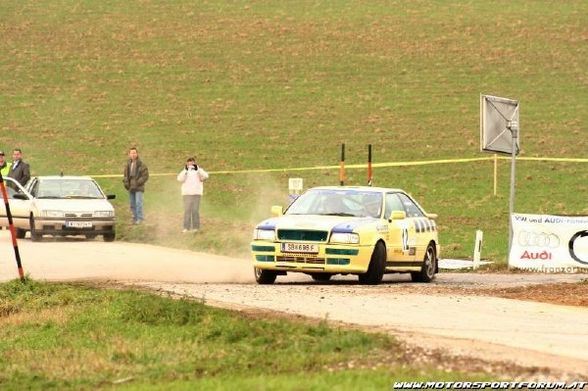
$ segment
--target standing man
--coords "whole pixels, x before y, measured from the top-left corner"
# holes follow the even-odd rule
[[[143,196],[145,185],[149,177],[148,167],[139,158],[136,147],[131,147],[128,154],[129,159],[124,169],[124,176],[123,181],[125,189],[129,191],[130,203],[130,207],[133,217],[134,224],[140,224],[144,221],[143,204]]]
[[[7,162],[5,159],[5,155],[4,151],[0,151],[0,172],[3,178],[6,178],[9,174],[10,169],[11,167],[11,163]]]
[[[13,161],[11,166],[9,170],[8,176],[14,179],[19,182],[24,187],[30,178],[30,168],[28,164],[22,160],[22,150],[16,147],[13,151]]]
[[[182,183],[181,188],[181,193],[183,197],[184,208],[183,231],[184,233],[190,231],[197,232],[200,227],[199,209],[200,201],[203,191],[203,183],[209,176],[207,172],[196,164],[195,158],[191,157],[187,159],[186,164],[182,170],[177,176],[177,180]]]

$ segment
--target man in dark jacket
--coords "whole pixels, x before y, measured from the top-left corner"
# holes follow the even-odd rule
[[[134,224],[140,224],[144,221],[143,204],[143,195],[145,188],[145,184],[148,180],[149,176],[147,165],[142,162],[139,158],[137,149],[133,147],[129,149],[129,159],[124,169],[124,176],[123,181],[125,188],[129,191],[130,203],[130,207],[133,217]]]
[[[22,150],[16,147],[13,151],[13,161],[9,171],[8,176],[14,179],[24,186],[28,182],[30,178],[30,168],[28,164],[22,160]]]

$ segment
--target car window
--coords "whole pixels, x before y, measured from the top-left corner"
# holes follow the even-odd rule
[[[378,192],[343,189],[339,190],[331,189],[319,189],[309,191],[300,196],[291,204],[286,213],[290,215],[294,214],[305,215],[331,215],[344,216],[367,217],[365,216],[379,217],[382,203],[382,194]]]
[[[385,213],[384,218],[389,219],[393,211],[406,211],[403,204],[397,193],[387,193],[385,200]]]
[[[103,194],[96,183],[90,179],[50,179],[40,181],[34,188],[36,198],[55,198],[59,199],[76,198],[86,198],[90,199],[97,198],[104,198]]]
[[[400,198],[408,217],[424,217],[424,214],[420,209],[407,195],[402,193],[398,193],[399,198]]]

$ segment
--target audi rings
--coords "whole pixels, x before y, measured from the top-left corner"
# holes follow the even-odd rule
[[[569,241],[568,245],[570,256],[576,261],[583,264],[588,264],[588,260],[581,260],[576,254],[574,248],[575,241],[579,238],[580,238],[588,236],[588,230],[583,230],[585,231],[580,231],[574,234]]]
[[[520,231],[518,235],[518,244],[523,247],[541,247],[556,248],[560,246],[560,239],[555,233],[538,232]]]

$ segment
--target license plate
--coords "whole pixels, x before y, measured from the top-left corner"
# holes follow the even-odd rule
[[[88,221],[66,221],[65,226],[71,228],[92,228],[93,225],[92,222]]]
[[[306,253],[315,253],[315,254],[319,252],[319,246],[316,244],[294,243],[281,243],[281,252]]]

